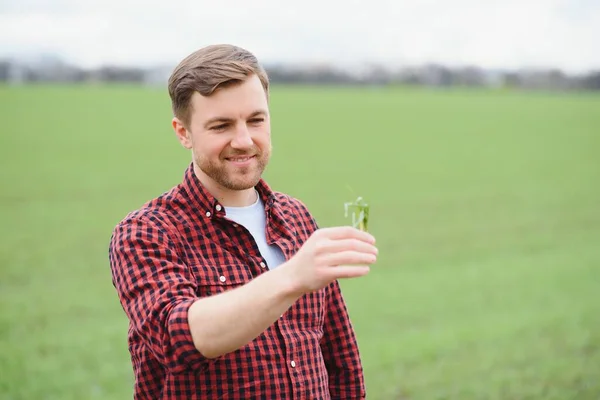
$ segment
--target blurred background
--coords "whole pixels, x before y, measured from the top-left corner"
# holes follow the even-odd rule
[[[303,200],[323,227],[351,223],[344,215],[344,203],[361,196],[371,205],[369,230],[379,239],[380,259],[367,277],[341,282],[361,349],[370,399],[600,399],[600,46],[600,3],[594,0],[474,1],[308,1],[289,4],[269,0],[217,2],[192,1],[146,2],[134,0],[2,0],[0,10],[0,399],[132,399],[133,374],[126,341],[128,324],[111,281],[107,247],[113,228],[127,213],[179,183],[192,157],[178,143],[170,125],[172,114],[165,84],[174,66],[189,53],[212,43],[231,43],[250,49],[268,70],[272,82],[271,107],[274,154],[265,176],[272,187]]]
[[[226,2],[178,1],[161,4],[132,0],[79,1],[73,0],[4,0],[0,7],[1,47],[0,80],[10,82],[131,82],[162,85],[178,60],[197,48],[212,43],[235,43],[252,50],[269,69],[275,82],[362,84],[413,84],[440,87],[456,85],[469,86],[556,89],[599,89],[598,68],[600,64],[598,5],[595,0],[576,0],[486,1],[460,0],[450,5],[440,1],[320,1],[308,0],[284,6],[270,0],[255,1],[251,5],[241,1]]]

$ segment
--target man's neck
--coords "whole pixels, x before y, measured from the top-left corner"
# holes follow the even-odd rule
[[[225,207],[242,207],[249,206],[255,203],[257,200],[258,193],[254,187],[244,190],[230,190],[222,187],[217,184],[200,171],[198,169],[196,165],[194,165],[194,172],[197,178],[209,193],[214,196],[221,205]]]
[[[218,193],[212,195],[225,207],[244,207],[249,206],[255,203],[257,199],[258,194],[254,187],[246,190],[240,191],[230,191],[224,190],[218,191]]]

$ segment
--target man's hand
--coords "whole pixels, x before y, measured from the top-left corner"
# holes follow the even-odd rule
[[[370,269],[370,265],[376,262],[378,250],[375,246],[375,239],[371,234],[352,227],[341,227],[323,228],[314,232],[295,255],[283,267],[287,269],[293,281],[294,288],[302,294],[321,289],[334,280],[342,278],[352,278],[366,275]]]

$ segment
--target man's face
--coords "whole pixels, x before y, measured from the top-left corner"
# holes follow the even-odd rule
[[[267,97],[258,77],[254,75],[241,83],[219,89],[209,97],[205,97],[196,92],[191,99],[191,117],[188,131],[174,121],[174,126],[180,140],[185,147],[192,150],[196,172],[203,183],[218,190],[235,191],[250,189],[258,183],[269,161],[271,153],[270,122]]]

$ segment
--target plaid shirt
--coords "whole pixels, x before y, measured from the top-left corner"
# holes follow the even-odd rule
[[[253,239],[247,230],[226,218],[224,208],[200,185],[190,164],[185,173],[183,182],[125,217],[116,227],[110,240],[109,258],[113,281],[123,308],[130,322],[128,340],[135,378],[134,399],[143,399],[361,399],[365,398],[364,377],[356,340],[337,280],[323,289],[303,296],[273,324],[254,340],[240,349],[215,359],[207,359],[195,348],[187,322],[187,311],[194,300],[235,288],[268,271]],[[267,219],[267,240],[278,244],[288,260],[318,227],[302,202],[287,195],[272,191],[263,179],[256,188],[265,204]]]

